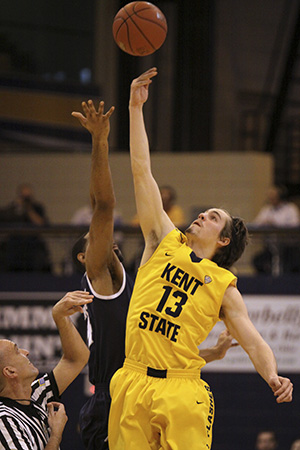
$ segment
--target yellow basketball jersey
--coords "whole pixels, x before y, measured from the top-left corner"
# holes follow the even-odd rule
[[[147,263],[139,268],[128,312],[126,334],[126,357],[154,368],[171,369],[199,369],[205,364],[205,360],[199,357],[198,345],[203,342],[219,318],[219,314],[224,293],[228,286],[236,283],[236,277],[229,271],[220,267],[210,260],[198,258],[192,250],[186,243],[186,237],[178,229],[174,229],[163,240]]]

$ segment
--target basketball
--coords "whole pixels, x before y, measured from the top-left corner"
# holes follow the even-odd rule
[[[114,18],[112,30],[114,39],[119,48],[130,55],[137,56],[146,56],[151,54],[160,48],[166,39],[167,31],[167,22],[165,16],[159,8],[149,2],[139,1],[135,1],[123,6],[118,12]]]

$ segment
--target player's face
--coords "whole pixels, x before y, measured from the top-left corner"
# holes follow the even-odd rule
[[[200,213],[197,219],[190,225],[186,231],[187,234],[191,234],[201,240],[218,241],[221,233],[223,229],[227,222],[231,219],[228,213],[221,209],[213,208],[201,213]]]
[[[8,366],[13,367],[17,374],[19,378],[25,379],[27,378],[33,381],[38,374],[38,369],[32,364],[28,358],[29,352],[24,349],[20,349],[14,342],[7,340],[1,340],[1,348],[4,359],[4,367]]]

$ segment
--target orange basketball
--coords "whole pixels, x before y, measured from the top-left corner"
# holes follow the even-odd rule
[[[167,31],[167,22],[165,17],[159,8],[149,2],[139,1],[135,1],[126,5],[119,10],[114,19],[112,28],[114,40],[123,51],[131,55],[138,56],[145,56],[153,53],[160,48],[166,39]]]

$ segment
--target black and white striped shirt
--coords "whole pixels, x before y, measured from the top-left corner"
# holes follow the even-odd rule
[[[14,400],[0,396],[0,450],[40,450],[44,449],[49,439],[50,433],[48,422],[47,403],[51,401],[59,401],[58,389],[52,372],[36,380],[32,384],[31,405],[23,405]]]

